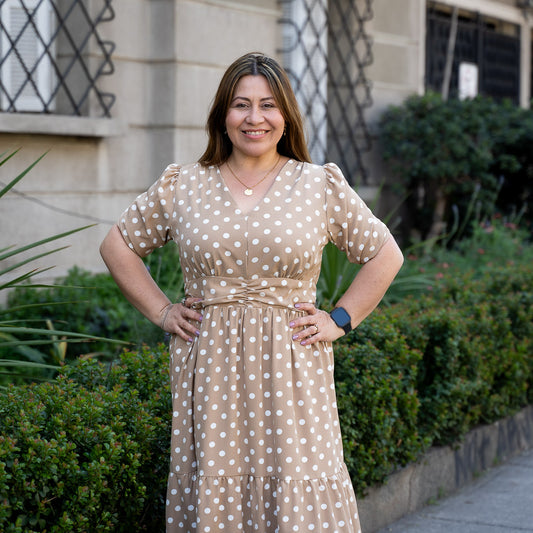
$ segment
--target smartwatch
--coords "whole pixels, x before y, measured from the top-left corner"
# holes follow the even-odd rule
[[[336,324],[336,325],[344,330],[345,334],[348,334],[352,329],[351,322],[351,318],[347,311],[342,307],[336,307],[331,311],[330,315],[333,320]]]

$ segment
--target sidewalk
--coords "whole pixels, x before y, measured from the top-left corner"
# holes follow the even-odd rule
[[[533,532],[533,448],[511,459],[504,464],[493,468],[484,473],[476,480],[451,497],[440,500],[382,529],[377,533],[504,533]]]

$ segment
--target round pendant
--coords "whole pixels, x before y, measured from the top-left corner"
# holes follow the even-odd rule
[[[247,196],[251,196],[253,194],[253,190],[249,188],[248,188],[244,190],[244,194]]]

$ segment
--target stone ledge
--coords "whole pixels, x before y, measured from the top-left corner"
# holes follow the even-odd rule
[[[455,492],[470,482],[480,473],[498,463],[503,462],[533,447],[533,406],[528,406],[515,415],[486,426],[479,427],[468,433],[461,444],[455,449],[449,446],[432,448],[416,463],[407,466],[391,475],[385,485],[371,488],[365,497],[357,500],[363,533],[374,533],[406,515],[424,507],[429,501]]]
[[[116,119],[104,118],[77,117],[62,115],[50,115],[30,113],[0,113],[0,133],[36,134],[45,135],[71,136],[88,137],[109,137],[122,135],[126,130],[125,124]]]

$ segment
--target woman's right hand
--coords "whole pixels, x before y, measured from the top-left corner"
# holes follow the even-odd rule
[[[201,298],[185,297],[181,302],[173,304],[168,304],[161,312],[160,328],[169,333],[178,335],[187,342],[192,342],[195,336],[199,336],[199,331],[198,326],[201,322],[203,317],[201,313],[190,307],[194,304],[203,300]]]

